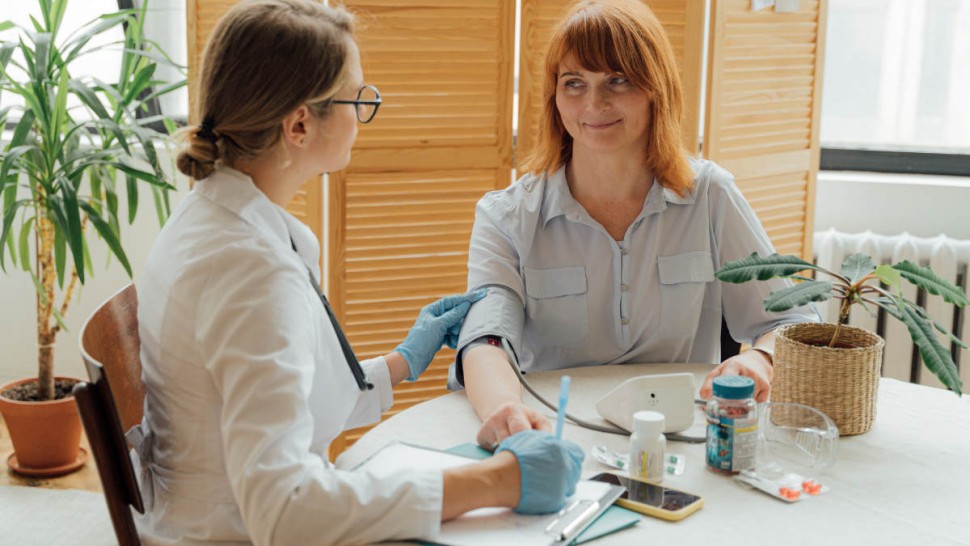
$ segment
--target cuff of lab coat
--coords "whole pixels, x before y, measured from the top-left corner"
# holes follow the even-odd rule
[[[418,538],[434,542],[439,538],[441,526],[441,518],[443,503],[443,470],[429,470],[416,472],[411,475],[418,493],[419,502],[413,506],[416,517],[414,521],[419,528],[415,530],[416,534],[413,538]]]
[[[393,403],[393,388],[388,367],[385,359],[382,355],[375,358],[367,360],[361,363],[364,372],[368,380],[374,385],[374,389],[378,394],[380,401],[381,413],[388,411]]]

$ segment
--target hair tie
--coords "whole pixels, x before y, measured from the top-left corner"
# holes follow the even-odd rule
[[[196,135],[200,138],[215,144],[218,138],[213,131],[214,119],[210,116],[206,116],[200,124]]]

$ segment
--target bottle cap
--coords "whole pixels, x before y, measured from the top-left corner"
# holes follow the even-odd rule
[[[642,438],[652,437],[663,433],[665,425],[665,418],[664,414],[654,411],[648,411],[639,411],[633,414],[633,428],[635,433]]]
[[[743,376],[721,376],[713,379],[713,395],[717,397],[728,399],[742,399],[751,397],[754,392],[754,383],[753,379]]]

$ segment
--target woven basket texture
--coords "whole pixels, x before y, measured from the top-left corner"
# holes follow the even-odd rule
[[[771,397],[772,402],[794,402],[814,407],[829,416],[838,427],[841,435],[860,434],[869,431],[875,418],[877,393],[884,339],[864,329],[842,325],[835,348],[827,347],[835,330],[835,324],[815,323],[801,323],[784,326],[777,331]]]

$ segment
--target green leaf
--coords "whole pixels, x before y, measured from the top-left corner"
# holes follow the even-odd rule
[[[891,266],[886,264],[882,264],[875,268],[875,274],[881,282],[891,288],[895,288],[897,292],[901,289],[901,276],[899,272]]]
[[[849,279],[849,284],[853,284],[872,272],[877,268],[871,257],[864,254],[856,253],[846,257],[841,267],[841,275]]]
[[[21,266],[24,271],[29,271],[31,268],[31,264],[29,243],[31,232],[32,234],[31,227],[34,221],[35,217],[30,217],[21,227],[19,247]]]
[[[56,321],[63,331],[70,331],[62,315],[55,305],[52,309],[52,315]]]
[[[35,113],[31,110],[25,110],[15,129],[8,146],[8,150],[18,147],[24,144],[35,120]]]
[[[816,281],[812,280],[799,283],[787,288],[773,292],[766,299],[764,303],[766,311],[779,312],[814,302],[825,301],[831,296],[833,283],[828,281]]]
[[[54,233],[55,237],[54,242],[54,252],[55,268],[60,288],[63,288],[63,281],[65,277],[66,255],[66,243],[63,232],[55,228]]]
[[[54,0],[50,10],[50,19],[47,19],[47,13],[45,13],[45,19],[48,23],[48,28],[54,36],[60,27],[67,7],[67,0]]]
[[[125,175],[126,181],[128,201],[128,222],[130,226],[133,223],[136,216],[138,205],[138,186],[137,181],[132,175]]]
[[[80,211],[79,207],[80,203],[78,199],[73,185],[67,181],[61,184],[62,204],[65,222],[65,237],[75,262],[75,267],[79,268],[83,266],[82,258],[83,234]]]
[[[124,95],[125,103],[129,103],[136,99],[139,94],[148,87],[152,77],[156,69],[157,65],[153,64],[148,64],[137,71],[134,78],[128,85],[126,94]]]
[[[119,162],[112,162],[111,165],[136,178],[147,182],[153,185],[169,190],[173,190],[176,188],[165,181],[160,179],[153,174],[155,173],[149,173]]]
[[[54,229],[62,231],[69,249],[70,249],[74,265],[78,272],[80,283],[86,282],[83,267],[83,253],[84,249],[83,232],[81,231],[76,197],[70,199],[72,204],[66,207],[61,195],[48,195],[48,209],[51,221],[55,224]],[[68,211],[73,207],[74,212],[73,216],[77,217],[76,223],[70,220]],[[64,197],[72,192],[68,188]],[[61,186],[70,188],[70,184],[65,184]]]
[[[949,350],[939,342],[928,322],[909,306],[904,306],[902,310],[902,320],[906,324],[914,343],[918,346],[921,357],[925,366],[949,389],[961,396],[962,382],[959,377],[956,365],[953,361]]]
[[[13,237],[10,237],[10,229],[16,217],[17,208],[28,202],[24,200],[21,201],[15,201],[8,207],[5,206],[3,217],[2,231],[0,231],[0,244],[7,244],[8,236],[12,242]],[[4,261],[5,253],[0,252],[0,268],[6,269]],[[11,255],[15,261],[15,253],[12,246],[11,248]]]
[[[96,118],[103,119],[110,119],[111,117],[95,92],[83,82],[73,78],[70,82],[70,88],[79,99],[95,114]]]
[[[777,277],[788,277],[809,268],[831,274],[833,273],[794,256],[774,254],[766,257],[762,257],[756,253],[745,258],[727,263],[715,274],[720,281],[735,283],[741,283],[749,281],[755,278],[759,280],[766,280]]]
[[[62,49],[66,50],[65,62],[69,63],[72,61],[84,51],[84,47],[89,43],[91,39],[102,34],[115,27],[125,22],[126,17],[109,17],[107,18],[100,18],[87,24],[80,34],[73,35],[62,45]]]
[[[13,22],[8,20],[9,21],[6,21],[0,22],[0,32],[5,31],[12,28],[15,26]]]
[[[33,36],[34,46],[34,57],[33,80],[36,82],[44,82],[48,80],[49,59],[51,40],[51,35],[48,33],[39,33]]]
[[[187,80],[182,80],[177,82],[163,87],[153,89],[152,93],[140,99],[140,102],[144,103],[150,100],[166,95],[187,85]]]
[[[953,342],[962,348],[966,349],[970,349],[970,347],[958,338],[937,321],[931,318],[928,312],[924,309],[908,299],[904,299],[905,302],[924,319],[932,322],[935,328],[941,333],[945,335]]]
[[[61,135],[61,128],[67,122],[68,114],[66,105],[69,86],[69,75],[66,69],[60,70],[60,76],[55,99],[54,108],[52,112],[52,130],[48,135],[52,143]],[[55,146],[50,146],[50,148],[55,148]],[[60,155],[60,150],[57,154]]]
[[[132,275],[131,267],[119,239],[116,234],[111,228],[93,208],[85,202],[81,202],[80,205],[88,215],[89,219],[95,227],[100,235],[105,241],[114,255],[118,258],[128,275]]]
[[[898,264],[893,265],[893,268],[900,272],[901,276],[905,278],[912,283],[932,294],[942,296],[946,302],[962,307],[970,304],[965,293],[947,280],[937,275],[928,267],[923,267],[906,260]]]

